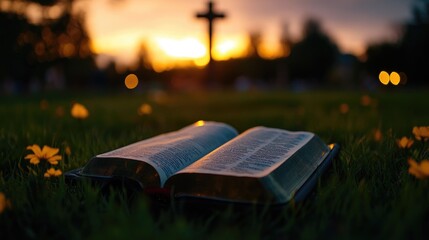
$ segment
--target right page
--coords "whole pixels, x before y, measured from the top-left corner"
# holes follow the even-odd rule
[[[248,130],[234,139],[179,172],[183,177],[182,181],[180,176],[176,177],[177,190],[190,195],[196,194],[211,198],[217,198],[234,201],[257,201],[257,199],[273,199],[277,202],[284,202],[290,200],[295,192],[302,186],[329,153],[329,147],[318,137],[314,134],[309,132],[292,132],[286,130],[262,127],[256,127]],[[199,186],[190,187],[194,178]],[[187,182],[187,186],[182,188],[181,185],[183,181]]]
[[[292,132],[285,130],[262,127],[256,127],[248,130],[236,138],[210,154],[186,168],[181,172],[194,172],[226,175],[237,176],[260,177],[268,175],[280,165],[289,159],[291,155],[308,143],[310,139],[314,137],[314,134],[309,132]],[[304,171],[312,165],[317,165],[317,162],[309,162],[309,166],[302,165],[300,171]]]

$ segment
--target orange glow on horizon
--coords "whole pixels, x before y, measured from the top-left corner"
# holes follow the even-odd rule
[[[192,64],[198,67],[202,67],[208,64],[209,60],[209,56],[207,47],[204,42],[204,41],[196,37],[189,37],[181,39],[164,37],[155,39],[155,48],[159,49],[163,56],[158,55],[152,59],[154,61],[158,68],[170,68],[167,66],[171,65],[178,66],[180,61],[188,61],[187,65]],[[248,44],[245,37],[231,37],[220,39],[214,43],[212,53],[214,59],[219,61],[226,60],[233,58],[237,58],[245,56],[246,50]]]
[[[167,36],[150,38],[144,41],[148,50],[147,54],[155,71],[160,72],[177,67],[186,67],[190,66],[203,67],[207,65],[209,61],[209,56],[205,39],[194,36],[182,37]],[[92,48],[96,54],[105,54],[115,56],[120,65],[132,65],[137,59],[139,43],[138,38],[135,34],[124,34],[108,36],[104,39],[95,39],[92,43]],[[246,35],[236,35],[238,36],[221,37],[215,40],[212,52],[214,60],[221,61],[236,58],[244,57],[247,55],[249,43]],[[121,50],[126,47],[128,50]]]
[[[200,41],[195,38],[188,37],[190,38],[179,39],[169,38],[159,38],[155,39],[156,44],[166,55],[172,58],[183,59],[195,59],[203,57],[207,52],[205,47]]]
[[[149,38],[143,38],[135,34],[129,32],[110,36],[105,36],[105,38],[94,38],[91,45],[92,50],[98,54],[106,54],[114,57],[115,61],[121,65],[133,65],[137,61],[138,55],[138,49],[143,41],[146,45],[148,57],[153,68],[156,72],[160,72],[178,67],[203,67],[207,65],[209,61],[209,55],[205,38],[194,36],[179,37],[172,35],[160,36],[153,36]],[[229,60],[229,59],[246,57],[248,53],[250,43],[247,34],[243,34],[235,36],[220,37],[214,41],[212,52],[213,59],[219,61]],[[261,57],[267,59],[273,59],[290,55],[288,51],[283,50],[280,42],[272,41],[262,41],[258,47],[258,52]]]
[[[281,48],[280,44],[281,43],[269,41],[271,42],[262,42],[258,47],[258,52],[261,57],[267,59],[273,59],[281,57],[284,54]]]
[[[74,1],[72,10],[77,13],[81,11],[85,14],[85,24],[92,43],[91,50],[97,54],[102,55],[103,67],[105,62],[112,61],[124,68],[131,66],[137,62],[140,44],[144,41],[147,45],[148,57],[155,71],[162,71],[177,67],[184,67],[193,66],[202,67],[208,64],[207,35],[207,27],[206,22],[195,19],[195,13],[203,9],[204,5],[193,1],[185,1],[178,4],[173,1],[105,1],[98,0],[94,1]],[[251,8],[242,8],[243,1],[232,1],[216,4],[216,8],[226,12],[227,17],[223,20],[216,23],[213,47],[213,58],[219,61],[248,56],[249,41],[242,39],[248,37],[249,33],[256,31],[260,33],[262,42],[257,51],[262,58],[272,59],[288,55],[290,49],[283,49],[279,46],[284,28],[287,27],[287,36],[294,41],[299,41],[302,28],[300,21],[303,20],[300,12],[308,7],[315,7],[311,4],[293,3],[287,7],[295,7],[287,16],[283,16],[282,11],[265,11],[270,8],[274,9],[286,7],[283,3],[266,4],[267,9],[256,9],[260,14],[255,15],[248,12]],[[364,53],[367,43],[376,39],[394,38],[396,34],[387,29],[384,24],[377,22],[370,26],[361,23],[360,19],[344,22],[330,20],[330,16],[325,16],[321,13],[320,19],[327,32],[336,43],[342,52],[360,56]],[[32,23],[38,23],[46,17],[51,18],[59,18],[67,4],[60,3],[48,8],[42,8],[36,3],[27,3],[27,1],[9,1],[0,1],[0,9],[14,9],[25,12]],[[65,58],[81,54],[79,48],[63,43],[61,53]],[[37,46],[36,53],[42,55],[46,50],[41,46]],[[400,85],[405,81],[401,74]],[[389,14],[380,14],[380,16],[389,16]],[[158,38],[165,38],[160,43]],[[355,28],[356,23],[359,28]]]
[[[249,44],[248,37],[244,35],[238,35],[236,36],[230,36],[226,38],[220,38],[216,41],[214,42],[213,53],[212,51],[213,57],[214,59],[219,61],[226,60],[233,58],[237,58],[244,57],[247,53]]]

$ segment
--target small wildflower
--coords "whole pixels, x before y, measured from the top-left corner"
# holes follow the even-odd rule
[[[429,126],[422,126],[420,127],[414,127],[412,131],[412,132],[417,140],[425,140],[425,141],[429,139]]]
[[[49,162],[52,165],[57,165],[58,161],[62,159],[62,157],[56,154],[60,151],[59,150],[58,148],[52,148],[48,146],[44,145],[42,150],[39,145],[35,144],[32,145],[26,147],[27,150],[29,150],[33,151],[33,154],[29,154],[24,158],[30,160],[30,163],[35,165],[39,164],[41,160],[45,160]]]
[[[368,106],[370,105],[372,101],[371,97],[367,95],[363,95],[361,98],[361,105],[364,106]]]
[[[85,106],[81,104],[77,103],[75,103],[72,105],[71,112],[72,117],[76,118],[77,119],[85,119],[89,116],[89,112]]]
[[[49,169],[44,173],[44,177],[48,178],[53,177],[57,177],[61,175],[62,175],[62,171],[58,169],[51,168]]]
[[[150,115],[152,113],[152,109],[151,105],[147,104],[148,103],[144,103],[139,107],[138,111],[138,115]]]
[[[380,142],[381,141],[383,137],[382,133],[380,129],[376,129],[374,132],[374,136],[373,134],[374,139],[376,142]]]
[[[408,172],[412,175],[419,179],[424,179],[429,177],[429,160],[423,160],[419,163],[417,163],[414,159],[410,158],[408,160],[409,167]]]
[[[47,110],[49,106],[49,104],[47,100],[44,99],[40,101],[40,109],[43,111]]]
[[[349,112],[349,105],[345,103],[341,103],[343,104],[340,104],[339,109],[340,113],[345,114]]]
[[[9,208],[9,209],[11,208],[11,204],[10,200],[6,198],[5,194],[2,192],[0,192],[0,214],[4,212],[5,210]]]
[[[408,138],[404,136],[404,137],[400,138],[402,139],[397,140],[397,145],[401,148],[409,148],[414,144],[414,140],[413,140],[410,138]]]
[[[58,117],[63,117],[64,115],[64,108],[62,106],[58,106],[55,111],[55,116]]]
[[[65,149],[65,154],[68,156],[72,155],[71,154],[71,148],[68,146],[66,146]]]

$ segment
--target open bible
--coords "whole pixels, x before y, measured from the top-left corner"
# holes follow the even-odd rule
[[[111,180],[121,178],[133,182],[143,190],[159,189],[178,199],[192,199],[240,203],[260,203],[283,204],[293,199],[302,200],[313,187],[338,151],[338,146],[334,144],[326,145],[316,134],[309,132],[293,132],[285,130],[258,126],[250,129],[240,134],[232,127],[224,123],[200,121],[176,131],[163,134],[125,146],[121,148],[95,156],[83,167],[64,174],[67,179],[89,179],[100,182],[107,183]]]

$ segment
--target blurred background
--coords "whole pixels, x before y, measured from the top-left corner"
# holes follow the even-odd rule
[[[354,89],[372,91],[387,88],[427,88],[429,83],[429,0],[329,0],[325,1],[309,0],[226,1],[218,0],[213,2],[214,11],[224,13],[225,17],[214,20],[212,54],[213,58],[210,65],[207,23],[207,19],[196,18],[197,14],[208,10],[207,1],[175,0],[144,1],[125,0],[0,0],[0,94],[5,95],[37,93],[48,91],[84,90],[97,91],[160,91],[192,91],[212,88],[242,91],[282,89],[294,91],[303,91],[317,89]]]

